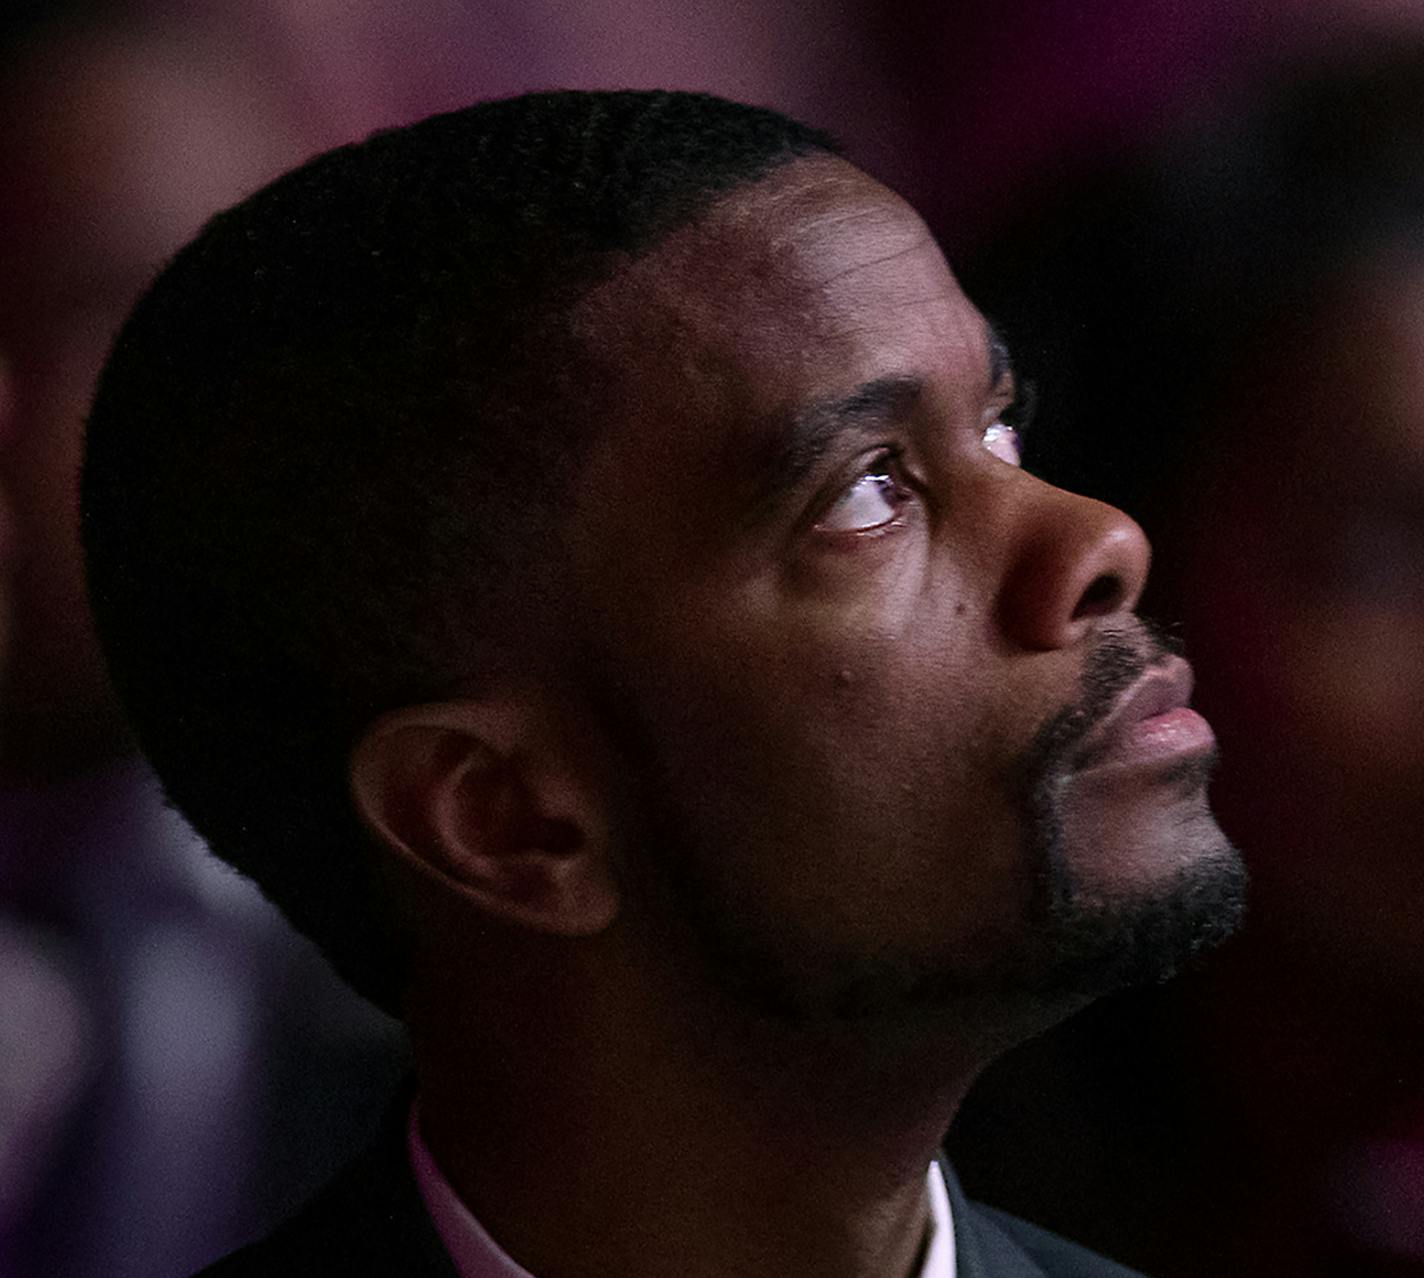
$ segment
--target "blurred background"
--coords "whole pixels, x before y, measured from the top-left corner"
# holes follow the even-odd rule
[[[431,1],[323,0],[97,3],[9,0],[0,20],[0,1275],[181,1275],[269,1228],[369,1137],[406,1069],[400,1030],[348,993],[255,893],[202,852],[135,757],[94,648],[83,603],[72,496],[85,408],[108,342],[138,290],[206,217],[317,150],[472,100],[546,87],[692,87],[777,107],[835,131],[857,161],[924,211],[974,298],[1008,335],[1042,402],[1027,461],[1048,478],[1115,500],[1145,524],[1158,549],[1148,610],[1184,634],[1225,753],[1217,803],[1254,872],[1253,917],[1226,954],[1171,986],[1111,1000],[1009,1057],[984,1078],[949,1142],[969,1190],[1163,1277],[1424,1275],[1424,276],[1424,6],[1416,0],[917,0]]]

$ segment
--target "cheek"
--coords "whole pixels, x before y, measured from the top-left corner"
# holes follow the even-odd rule
[[[655,694],[656,731],[675,802],[725,883],[809,947],[836,939],[845,946],[894,945],[968,960],[997,942],[1022,915],[1029,891],[1022,864],[1021,828],[1007,811],[992,689],[950,630],[936,624],[904,629],[864,627],[835,634],[810,621],[739,641],[723,627],[717,640],[700,646],[676,685],[663,684]]]

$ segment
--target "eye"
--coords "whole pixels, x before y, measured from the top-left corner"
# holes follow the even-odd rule
[[[894,523],[911,494],[894,475],[894,456],[886,454],[879,457],[849,485],[842,492],[817,521],[816,530],[836,533],[870,531]]]
[[[983,446],[996,457],[1014,466],[1019,466],[1022,462],[1022,452],[1020,436],[1017,429],[1001,420],[997,420],[986,429],[981,439]]]

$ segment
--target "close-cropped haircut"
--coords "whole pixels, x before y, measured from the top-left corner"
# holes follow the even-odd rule
[[[666,92],[551,92],[486,103],[386,132],[317,157],[216,218],[162,272],[119,333],[90,415],[81,491],[90,595],[112,676],[168,796],[220,856],[251,877],[359,990],[390,1009],[399,1002],[403,950],[377,906],[347,781],[348,754],[363,728],[382,711],[448,695],[472,676],[470,652],[526,601],[522,565],[544,553],[595,426],[580,409],[590,362],[567,316],[586,290],[733,191],[797,157],[836,152],[828,136],[772,112],[697,94]]]

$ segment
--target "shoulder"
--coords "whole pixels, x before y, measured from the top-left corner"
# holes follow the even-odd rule
[[[1000,1233],[1025,1253],[1038,1267],[1046,1278],[1144,1278],[1139,1273],[1038,1226],[1002,1211],[976,1202],[969,1205],[977,1217],[982,1231],[994,1230]]]
[[[198,1278],[301,1278],[311,1275],[340,1274],[350,1278],[398,1275],[402,1278],[456,1278],[455,1271],[430,1221],[409,1168],[402,1141],[387,1138],[356,1161],[294,1217],[267,1238],[246,1247],[201,1272]]]
[[[968,1199],[949,1165],[942,1163],[954,1225],[959,1278],[1143,1278],[1142,1275],[1047,1230],[998,1209]]]

